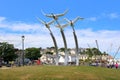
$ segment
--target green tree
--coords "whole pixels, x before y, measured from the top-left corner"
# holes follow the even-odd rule
[[[65,52],[65,48],[60,48],[59,51],[61,52]],[[70,48],[68,48],[67,51],[70,51]]]
[[[47,51],[46,54],[50,54],[53,55],[53,52]]]
[[[94,55],[101,55],[102,54],[101,51],[100,51],[96,48],[87,48],[86,50],[82,50],[84,51],[80,53],[82,54],[86,54],[90,56],[88,57],[92,57]]]
[[[91,56],[92,58],[93,54],[92,52],[93,52],[91,48],[87,48],[86,50],[86,54],[88,54],[90,58]]]
[[[41,58],[40,49],[41,48],[36,48],[32,47],[34,48],[27,48],[25,51],[25,57],[30,59],[31,60],[35,60],[39,58],[40,56]]]
[[[101,55],[103,53],[101,51],[96,48],[92,48],[92,51],[93,55]]]
[[[15,49],[13,45],[14,44],[10,44],[6,42],[2,42],[1,44],[0,42],[0,56],[5,60],[3,61],[7,61],[8,64],[8,61],[12,61],[16,59],[17,58],[17,54],[15,54]]]
[[[60,48],[59,51],[61,52],[65,52],[65,48]]]

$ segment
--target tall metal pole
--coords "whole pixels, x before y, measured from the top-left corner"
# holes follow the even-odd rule
[[[58,53],[58,48],[56,40],[51,30],[49,25],[53,23],[54,21],[53,20],[47,23],[43,21],[39,18],[37,18],[40,22],[46,26],[46,29],[47,27],[49,31],[53,41],[55,47],[56,57],[56,65],[58,65],[59,56]]]
[[[24,35],[20,37],[22,37],[22,63],[24,67],[24,42],[25,36]]]
[[[99,50],[99,46],[97,40],[95,40],[98,51]]]
[[[58,14],[52,14],[54,13],[50,14],[46,14],[42,12],[44,11],[41,12],[47,17],[49,17],[54,19],[60,28],[60,31],[63,39],[65,50],[65,65],[67,65],[68,60],[68,56],[67,45],[65,36],[62,28],[60,27],[63,27],[59,24],[58,19],[58,17],[64,16],[68,11],[67,9],[64,13]]]
[[[82,21],[83,18],[78,17],[76,18],[72,21],[73,20],[69,20],[65,18],[65,19],[69,24],[72,28],[74,37],[76,48],[75,52],[76,54],[76,64],[78,67],[79,63],[79,49],[77,48],[79,48],[78,44],[78,40],[76,34],[74,27],[74,23],[78,20],[81,19]]]
[[[55,48],[56,54],[56,65],[58,65],[59,56],[58,53],[58,48],[55,37],[54,36],[50,28],[48,28],[50,32],[50,34],[53,40]]]
[[[78,48],[79,48],[78,46],[78,42],[76,34],[73,26],[72,25],[73,30],[74,40],[75,38],[76,50],[76,64],[78,67],[79,63],[79,53]]]
[[[117,51],[114,56],[113,59],[115,59],[115,58],[118,53],[120,49],[120,46],[119,46]]]
[[[69,25],[67,24],[63,25],[63,26],[59,24],[60,23],[56,20],[55,20],[58,25],[58,28],[60,28],[60,30],[63,40],[65,51],[65,58],[64,65],[67,65],[68,63],[68,56],[67,43],[66,39],[63,29],[65,27]]]
[[[60,31],[63,39],[65,50],[65,60],[64,64],[67,65],[68,63],[68,57],[67,44],[66,39],[62,28],[60,28]]]
[[[98,51],[98,54],[100,53],[99,50],[100,51],[99,47],[98,42],[99,41],[95,40]],[[100,56],[100,62],[102,62],[102,53]]]

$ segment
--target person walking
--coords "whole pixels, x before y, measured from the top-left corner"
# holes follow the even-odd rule
[[[110,68],[110,64],[111,63],[107,62],[107,68]]]
[[[118,68],[118,64],[117,61],[115,65],[116,69]]]

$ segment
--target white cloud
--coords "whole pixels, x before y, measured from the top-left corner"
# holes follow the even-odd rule
[[[114,12],[112,13],[102,13],[101,17],[105,17],[109,19],[115,19],[120,18],[120,14]]]
[[[86,19],[90,20],[88,21],[96,21],[97,19],[97,17],[91,17]]]
[[[118,18],[120,17],[117,13],[116,13],[111,13],[108,15],[111,19]]]
[[[10,28],[12,29],[10,30],[23,32],[25,31],[26,32],[33,32],[38,30],[38,28],[39,30],[41,25],[33,24],[20,23],[15,23],[17,24],[13,24]]]
[[[5,17],[0,17],[0,23],[6,19]]]
[[[3,27],[5,28],[3,29],[5,29],[9,32],[3,31],[5,30],[0,30],[0,41],[6,41],[10,43],[15,45],[16,48],[20,48],[21,50],[21,36],[24,35],[25,37],[25,48],[32,47],[42,47],[44,48],[54,46],[53,43],[52,39],[47,28],[40,24],[34,23],[36,24],[19,23],[11,23],[9,24],[5,23],[1,23],[0,26],[3,25],[7,25]],[[96,47],[95,40],[98,40],[98,43],[101,51],[106,51],[110,52],[108,50],[110,49],[110,45],[113,44],[112,53],[116,52],[117,49],[120,45],[120,38],[118,36],[120,33],[119,29],[118,31],[103,30],[95,31],[94,31],[91,29],[77,29],[76,32],[78,39],[79,47],[88,47],[88,45],[86,44],[88,44],[92,47]],[[74,38],[73,35],[72,30],[71,28],[67,28],[65,29],[64,30],[64,31],[66,38],[68,46],[68,48],[75,48]],[[58,47],[64,47],[64,46],[61,34],[58,28],[52,27],[51,28],[52,32],[53,32],[55,37],[57,41]]]

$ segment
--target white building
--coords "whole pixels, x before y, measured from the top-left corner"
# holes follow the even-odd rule
[[[88,59],[88,58],[92,60],[100,60],[100,59],[108,61],[106,60],[110,61],[113,60],[112,56],[108,55],[101,55],[103,56],[99,55],[95,55],[89,58],[89,55],[85,54],[81,54],[81,56],[79,53],[79,60],[83,60],[84,61]],[[55,63],[56,55],[55,57],[56,54],[54,49],[50,49],[50,51],[48,48],[47,50],[43,50],[47,52],[48,51],[54,52],[53,53],[53,55],[47,54],[43,54],[40,59],[42,59],[40,60],[44,63],[48,63],[52,64]],[[70,49],[68,57],[68,61],[69,63],[76,62],[76,58],[75,49]],[[62,52],[57,53],[59,54],[59,62],[60,64],[64,64],[65,60],[65,54],[66,53]],[[79,51],[84,51],[85,49],[86,48],[83,48],[79,49]],[[45,53],[44,51],[43,53]]]

